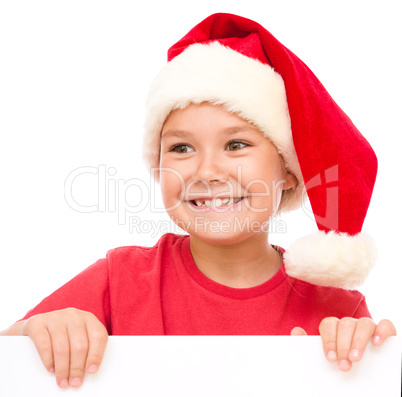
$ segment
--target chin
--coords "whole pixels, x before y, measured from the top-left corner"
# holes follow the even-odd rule
[[[206,243],[213,245],[221,246],[226,245],[231,245],[238,244],[250,238],[259,233],[236,233],[232,231],[201,231],[189,230],[188,232],[192,238],[196,238]]]
[[[198,239],[206,243],[216,245],[228,245],[240,243],[251,238],[260,238],[262,235],[267,236],[269,221],[268,214],[262,213],[258,217],[233,212],[235,211],[217,212],[209,211],[202,214],[195,215],[187,209],[183,211],[183,208],[179,208],[175,211],[168,214],[175,224],[193,237]]]

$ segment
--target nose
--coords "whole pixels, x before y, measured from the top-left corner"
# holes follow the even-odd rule
[[[193,175],[193,181],[197,181],[211,183],[225,183],[228,179],[228,174],[225,169],[225,163],[215,152],[211,151],[198,157],[196,166],[195,171]]]

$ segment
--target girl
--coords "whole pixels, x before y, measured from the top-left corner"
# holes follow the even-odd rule
[[[350,370],[352,363],[360,360],[369,340],[379,346],[388,336],[397,334],[393,325],[388,319],[376,324],[371,318],[363,296],[354,289],[367,275],[374,261],[373,243],[361,230],[375,181],[377,162],[373,150],[350,120],[334,102],[310,70],[293,54],[260,25],[250,20],[229,14],[214,14],[200,23],[169,50],[169,62],[156,77],[148,97],[144,146],[144,157],[160,182],[165,208],[172,220],[187,233],[187,237],[167,233],[151,248],[133,246],[116,248],[43,301],[3,335],[27,335],[32,338],[46,368],[55,374],[60,387],[77,387],[82,384],[85,372],[95,373],[101,363],[108,335],[266,334],[321,334],[326,357],[344,371]],[[320,231],[296,242],[287,251],[268,243],[268,225],[275,213],[299,207],[306,191]]]

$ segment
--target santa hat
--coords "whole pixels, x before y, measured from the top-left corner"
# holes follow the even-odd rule
[[[276,39],[263,27],[252,20],[229,14],[220,13],[209,16],[169,49],[167,64],[156,77],[151,87],[147,101],[144,146],[144,158],[151,167],[159,167],[160,134],[164,122],[172,110],[185,107],[191,103],[207,102],[220,105],[257,126],[276,147],[284,160],[286,168],[296,176],[298,183],[294,189],[284,191],[280,211],[294,209],[301,205],[303,196],[307,192],[319,231],[296,241],[287,250],[284,257],[286,271],[289,275],[317,285],[330,286],[353,289],[364,281],[375,261],[375,248],[372,239],[361,231],[373,190],[377,169],[377,159],[371,147],[349,118],[337,105],[310,69],[296,56]]]

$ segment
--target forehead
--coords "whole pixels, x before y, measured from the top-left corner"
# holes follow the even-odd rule
[[[246,132],[258,136],[262,136],[262,132],[254,125],[248,122],[237,115],[226,110],[221,106],[217,106],[206,103],[196,105],[192,104],[183,109],[177,109],[171,112],[164,123],[161,133],[162,139],[173,138],[187,138],[200,132],[204,134],[206,130],[212,130],[224,135],[234,135]]]

